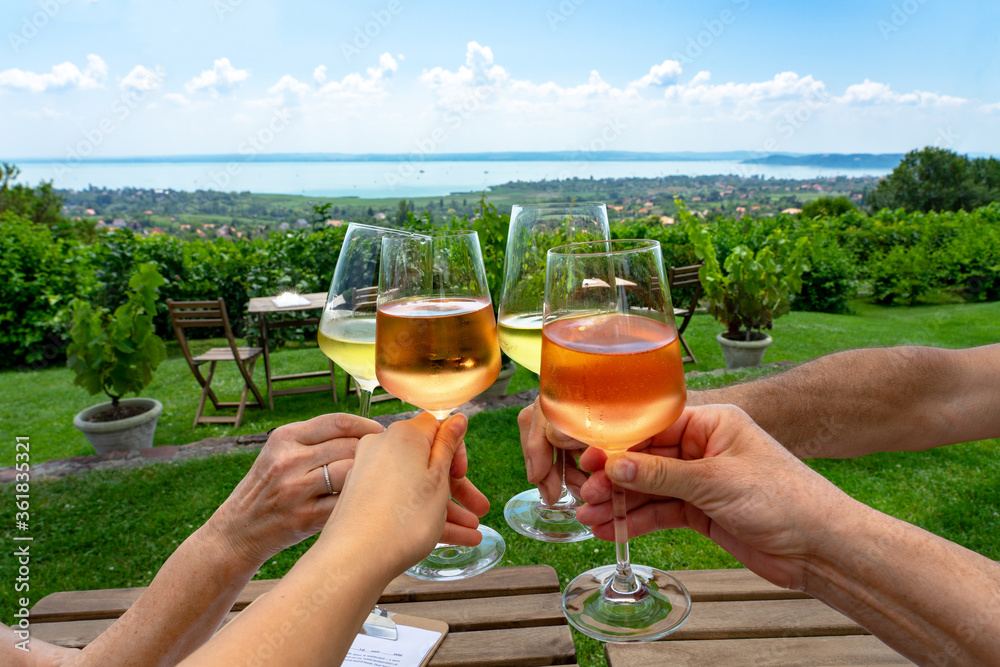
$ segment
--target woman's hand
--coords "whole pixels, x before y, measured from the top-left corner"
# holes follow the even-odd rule
[[[259,565],[278,552],[318,532],[324,525],[336,505],[355,454],[355,449],[360,438],[385,431],[377,422],[344,413],[333,413],[279,427],[273,431],[250,470],[205,526],[218,530],[237,556]],[[325,463],[334,495],[329,493],[323,469]]]
[[[413,419],[393,423],[383,433],[366,436],[358,445],[354,465],[347,479],[345,491],[324,531],[335,543],[341,539],[357,540],[366,545],[373,558],[387,558],[391,561],[390,570],[402,570],[426,556],[438,542],[469,545],[478,544],[481,539],[476,514],[449,501],[454,480],[449,473],[466,431],[467,421],[463,415],[454,415],[440,425],[430,413],[422,413]]]

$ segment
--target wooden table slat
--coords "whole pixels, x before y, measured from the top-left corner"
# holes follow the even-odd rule
[[[567,625],[557,626],[472,632],[449,633],[430,662],[433,667],[531,667],[547,665],[558,665],[576,663],[576,654],[571,632]]]
[[[560,591],[558,576],[553,567],[546,565],[534,565],[515,567],[497,567],[469,579],[446,582],[433,582],[420,580],[404,575],[396,578],[387,587],[380,598],[380,603],[407,602],[483,597],[498,597],[514,595],[540,594]]]
[[[545,565],[495,568],[471,579],[448,582],[429,582],[402,575],[391,581],[380,598],[380,603],[388,604],[392,603],[540,594],[560,591],[558,577],[553,567]],[[49,594],[37,602],[31,609],[32,622],[110,618],[117,618],[137,600],[145,588],[124,588],[93,591],[68,591]],[[260,595],[272,589],[278,580],[255,580],[250,582],[238,598],[232,609],[241,610]]]
[[[829,636],[867,634],[867,631],[847,617],[818,600],[806,599],[802,600],[782,600],[705,602],[694,605],[687,622],[674,633],[668,636],[664,641],[681,640],[729,639],[771,637]]]
[[[501,597],[403,603],[391,603],[383,605],[387,610],[407,615],[437,619],[447,622],[452,632],[461,632],[494,629],[505,629],[536,626],[561,625],[566,623],[561,607],[562,601],[561,593],[536,594]]]
[[[685,584],[694,602],[707,601],[789,599],[807,599],[811,597],[802,592],[782,588],[770,583],[761,577],[744,568],[731,569],[676,571],[669,572]]]
[[[792,667],[861,666],[913,664],[874,637],[867,634],[847,637],[818,637],[714,640],[708,641],[683,641],[624,644],[607,644],[604,650],[610,667],[702,667],[706,665],[753,665],[757,667]]]

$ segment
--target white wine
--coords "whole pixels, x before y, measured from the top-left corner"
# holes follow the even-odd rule
[[[541,362],[542,328],[542,315],[538,313],[528,313],[502,317],[498,326],[499,343],[502,351],[516,362],[537,374],[540,370]]]
[[[325,321],[319,326],[318,342],[321,349],[326,356],[352,376],[360,387],[372,392],[378,385],[375,367],[375,341],[376,323],[375,318],[363,318],[343,317]]]
[[[377,371],[380,384],[393,395],[430,412],[450,410],[477,396],[494,382],[500,370],[500,352],[497,342],[495,321],[489,300],[480,298],[415,298],[391,302],[379,306],[377,321]]]

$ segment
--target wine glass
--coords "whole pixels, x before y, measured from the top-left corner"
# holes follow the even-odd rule
[[[608,452],[622,452],[667,428],[679,417],[685,405],[686,391],[680,348],[658,242],[645,240],[619,240],[573,244],[549,250],[547,261],[540,377],[540,406],[547,420],[575,439]],[[690,610],[690,597],[682,583],[662,570],[629,563],[625,492],[616,485],[612,490],[617,564],[592,569],[571,580],[563,594],[563,608],[570,623],[583,633],[603,641],[654,640],[667,634],[683,624]]]
[[[423,237],[387,237],[383,239],[376,328],[376,372],[379,383],[397,397],[433,414],[439,420],[444,420],[455,408],[476,396],[493,383],[500,371],[500,355],[490,295],[476,232],[446,232]],[[407,571],[416,578],[435,581],[460,579],[484,572],[498,562],[506,547],[502,537],[494,530],[480,524],[481,543],[475,547],[438,544],[428,557]]]
[[[375,370],[375,324],[379,261],[382,238],[386,236],[413,236],[409,232],[351,222],[348,226],[328,294],[326,305],[322,314],[317,335],[318,344],[323,353],[352,377],[359,390],[360,416],[368,418],[372,394],[378,385]],[[365,624],[370,633],[396,640],[396,630],[379,621],[387,616],[377,604]]]
[[[498,331],[501,350],[518,363],[537,374],[541,364],[542,310],[546,253],[550,248],[574,242],[609,239],[610,235],[606,206],[602,203],[553,203],[549,204],[517,204],[512,207],[505,258],[504,279],[499,306]],[[576,521],[577,500],[568,492],[565,480],[566,451],[557,448],[556,454],[562,481],[560,496],[554,504],[547,504],[536,487],[515,495],[507,503],[504,510],[505,521],[519,534],[541,541],[564,543],[580,541],[593,537],[590,529]]]
[[[379,275],[378,271],[382,240],[386,236],[414,236],[409,232],[351,222],[347,228],[320,322],[317,336],[319,347],[327,357],[346,371],[353,379],[359,390],[360,416],[368,418],[372,395],[378,384],[375,369],[375,324]]]

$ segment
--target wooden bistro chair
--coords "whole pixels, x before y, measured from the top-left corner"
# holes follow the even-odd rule
[[[263,352],[263,347],[237,347],[230,325],[224,300],[220,298],[215,301],[196,301],[178,302],[168,299],[169,312],[174,332],[189,366],[202,389],[202,393],[193,423],[193,429],[200,423],[230,423],[239,428],[246,407],[264,407],[264,401],[252,378],[254,365]],[[244,385],[239,402],[219,401],[211,387],[216,365],[219,361],[230,361],[235,362],[244,380]],[[191,328],[222,328],[230,347],[217,347],[195,357],[191,353],[185,331]],[[237,408],[236,416],[203,416],[206,398],[210,399],[216,410],[223,408]],[[207,378],[202,375],[200,365],[209,363]],[[252,390],[256,402],[247,403],[247,397]]]
[[[678,335],[680,342],[686,353],[681,362],[697,363],[696,358],[682,335],[695,311],[702,293],[702,287],[699,277],[699,269],[705,264],[701,263],[695,265],[680,267],[670,267],[668,271],[668,283],[672,298],[678,289],[689,287],[690,298],[687,302],[686,307],[674,307],[674,314],[675,320],[679,320]]]

